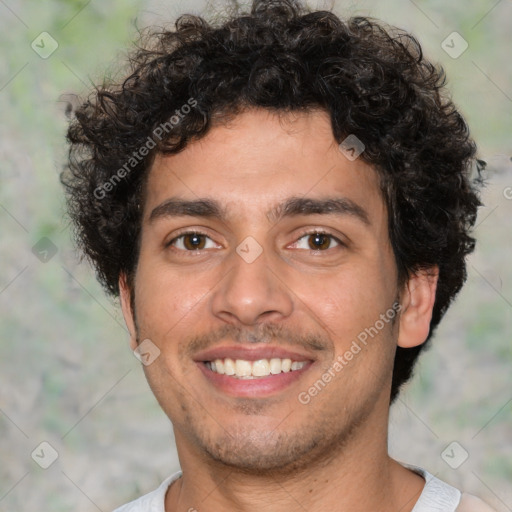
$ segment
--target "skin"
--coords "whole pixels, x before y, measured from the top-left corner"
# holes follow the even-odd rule
[[[140,257],[132,291],[120,276],[121,301],[133,348],[147,338],[159,348],[160,356],[143,370],[156,397],[173,424],[183,477],[173,484],[166,495],[166,511],[215,511],[292,510],[411,511],[423,488],[425,480],[392,460],[387,453],[389,401],[394,353],[397,345],[408,347],[423,343],[428,334],[437,280],[435,269],[414,275],[399,289],[397,270],[388,234],[387,213],[375,170],[360,158],[350,161],[340,150],[333,136],[328,115],[321,111],[277,115],[258,108],[240,114],[227,125],[219,124],[176,156],[157,155],[148,176],[144,205]],[[272,394],[232,395],[212,384],[194,359],[197,349],[225,346],[277,346],[307,354],[313,362],[293,383]],[[269,219],[266,212],[291,196],[319,199],[342,196],[365,211],[368,223],[353,214],[307,214]],[[298,400],[299,393],[306,391],[347,351],[360,332],[373,326],[398,298],[402,309],[394,322],[388,322],[307,405]],[[227,213],[222,219],[180,215],[151,217],[151,213],[171,197],[192,200],[208,198],[218,201]],[[249,264],[235,249],[250,235],[263,251]],[[177,238],[182,232],[195,229],[206,234],[205,238]],[[334,238],[315,240],[314,231],[328,231]],[[135,314],[129,306],[134,292]]]

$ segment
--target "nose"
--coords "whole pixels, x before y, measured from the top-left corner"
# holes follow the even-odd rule
[[[244,258],[234,251],[226,261],[227,273],[213,292],[211,301],[212,313],[226,322],[253,325],[263,321],[276,322],[291,315],[293,308],[292,292],[288,289],[283,281],[283,276],[277,268],[271,268],[270,261],[264,249],[261,254],[253,261]]]

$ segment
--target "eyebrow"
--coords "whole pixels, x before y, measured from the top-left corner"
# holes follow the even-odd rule
[[[344,197],[320,198],[289,197],[286,201],[271,208],[266,214],[267,219],[272,223],[276,223],[285,218],[303,215],[347,215],[355,218],[367,225],[371,225],[367,211],[353,201]],[[178,198],[170,198],[153,209],[149,217],[150,223],[162,218],[171,217],[187,216],[217,219],[223,222],[227,220],[228,214],[227,210],[223,207],[216,200],[208,198],[202,198],[195,200],[189,200]]]

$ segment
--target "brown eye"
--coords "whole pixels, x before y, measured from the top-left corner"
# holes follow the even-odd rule
[[[177,237],[173,239],[166,245],[167,247],[172,246],[177,249],[188,252],[197,251],[210,248],[214,248],[216,247],[212,240],[206,235],[202,233],[194,232],[186,232]],[[211,245],[207,246],[208,242]]]
[[[324,250],[329,248],[331,243],[332,236],[322,233],[314,233],[308,235],[308,243],[309,247],[313,250]]]
[[[199,250],[204,248],[205,244],[205,239],[204,235],[199,234],[195,233],[183,235],[184,247],[189,250]]]
[[[343,246],[344,244],[340,240],[330,233],[318,231],[312,231],[308,233],[304,233],[295,243],[294,246],[299,249],[305,250],[320,251],[324,252],[337,246]]]

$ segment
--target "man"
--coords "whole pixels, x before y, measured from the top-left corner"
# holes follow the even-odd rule
[[[117,511],[296,511],[344,510],[354,512],[490,511],[486,504],[437,479],[421,468],[404,465],[390,458],[387,451],[388,413],[401,385],[409,379],[415,361],[466,278],[465,258],[475,247],[470,233],[480,202],[470,172],[476,150],[465,123],[443,91],[443,72],[423,58],[418,42],[411,36],[363,17],[342,21],[330,12],[310,12],[291,0],[255,1],[251,11],[214,26],[193,15],[178,19],[176,30],[156,33],[131,57],[131,72],[120,86],[106,84],[79,109],[67,135],[71,144],[69,173],[62,175],[81,248],[94,264],[101,282],[112,296],[119,295],[133,350],[140,356],[151,389],[172,422],[182,471],[168,478],[158,489]]]

